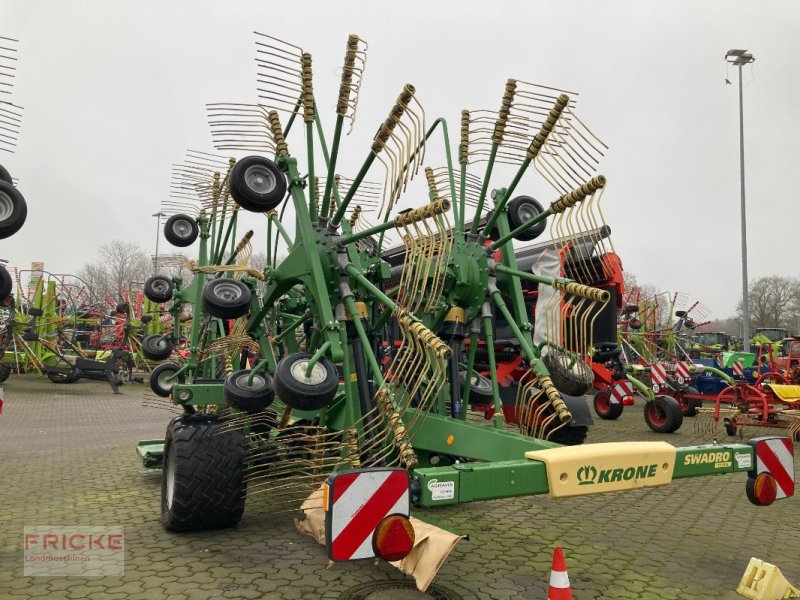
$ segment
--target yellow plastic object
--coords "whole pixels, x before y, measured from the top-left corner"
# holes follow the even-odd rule
[[[778,567],[756,558],[751,558],[744,574],[736,590],[738,594],[753,600],[778,600],[794,598],[800,598],[800,589],[793,586],[786,580]]]
[[[800,402],[800,385],[767,384],[769,388],[773,391],[777,399],[787,403],[796,403]]]
[[[548,495],[552,498],[576,496],[662,485],[671,483],[676,457],[676,448],[665,442],[616,442],[563,447],[526,452],[526,458],[543,462],[546,466],[549,490]]]

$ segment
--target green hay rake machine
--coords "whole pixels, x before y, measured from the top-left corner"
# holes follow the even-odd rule
[[[573,251],[572,270],[603,270],[603,263],[581,254],[571,241],[604,228],[599,203],[607,180],[594,172],[605,146],[577,117],[569,93],[509,79],[497,111],[462,111],[458,149],[454,154],[445,118],[428,123],[413,85],[405,85],[373,139],[363,164],[352,179],[337,174],[344,126],[354,122],[362,83],[366,44],[355,35],[348,38],[331,144],[327,140],[315,100],[310,53],[269,36],[258,33],[259,103],[209,105],[209,118],[216,149],[259,153],[228,162],[210,156],[187,187],[196,195],[193,215],[181,213],[182,229],[200,241],[190,285],[157,275],[146,283],[148,299],[171,303],[176,325],[187,303],[192,310],[186,360],[165,363],[152,385],[182,410],[168,425],[166,439],[142,441],[137,449],[146,467],[163,466],[161,523],[169,530],[180,531],[229,526],[240,521],[246,494],[264,494],[278,511],[320,511],[338,498],[335,484],[317,492],[330,475],[404,470],[407,492],[414,505],[431,506],[532,494],[560,497],[669,483],[674,478],[747,471],[764,481],[771,475],[757,470],[753,446],[732,444],[713,446],[714,461],[708,460],[710,447],[675,448],[663,442],[562,447],[547,439],[570,425],[591,386],[592,325],[609,294],[554,273],[538,274],[518,270],[512,241],[541,235],[548,219],[560,252]],[[523,373],[516,390],[516,427],[504,423],[496,367],[493,319],[502,314],[521,353]],[[239,209],[266,216],[268,262],[263,272],[249,267],[251,232],[235,242]],[[432,146],[442,151],[445,167],[425,169],[426,201],[419,207],[397,211],[403,192],[412,189]],[[514,193],[532,166],[556,190],[548,207]],[[472,422],[469,408],[478,390],[497,408],[489,425]],[[488,390],[472,368],[480,345],[489,356]],[[401,241],[402,264],[392,268],[384,258],[390,235]],[[522,281],[538,284],[534,323],[522,293]],[[176,327],[171,338],[161,333],[142,345],[172,351]],[[382,191],[364,180],[377,161],[384,169]],[[294,154],[287,137],[301,127],[306,146]],[[494,184],[501,164],[512,166],[509,183]],[[286,248],[286,257],[276,261],[279,244]]]

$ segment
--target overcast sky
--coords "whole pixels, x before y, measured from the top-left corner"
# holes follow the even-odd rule
[[[370,44],[355,132],[344,142],[340,171],[352,175],[366,156],[372,136],[405,82],[414,83],[430,123],[438,115],[447,118],[456,143],[460,109],[497,108],[508,76],[579,92],[576,112],[611,148],[598,169],[609,178],[603,209],[625,269],[664,290],[685,292],[721,317],[733,313],[741,291],[738,95],[737,70],[727,68],[723,56],[731,48],[750,49],[757,61],[743,70],[750,277],[800,274],[797,229],[800,218],[794,179],[800,136],[800,4],[795,1],[560,1],[357,2],[0,0],[0,35],[18,39],[19,59],[13,101],[26,109],[17,153],[0,152],[0,162],[18,179],[29,206],[27,223],[18,234],[0,243],[0,256],[21,269],[40,259],[50,272],[73,272],[94,258],[98,246],[114,239],[136,241],[150,254],[155,250],[156,220],[152,217],[168,194],[171,164],[181,161],[187,148],[213,152],[205,111],[206,102],[255,102],[255,29],[298,45],[314,55],[315,97],[331,136],[340,65],[348,32],[357,34]],[[549,203],[556,195],[531,171],[519,189]],[[251,221],[257,229],[256,250],[264,246],[264,219]],[[403,198],[406,205],[422,204],[422,193]],[[162,236],[159,251],[172,251]],[[367,178],[383,180],[378,168]]]

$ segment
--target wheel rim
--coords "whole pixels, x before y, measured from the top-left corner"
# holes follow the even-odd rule
[[[528,221],[533,218],[539,214],[539,212],[533,204],[525,203],[518,207],[518,215],[520,219],[523,223]]]
[[[0,222],[5,221],[10,218],[13,213],[14,209],[14,203],[10,196],[4,192],[0,192]]]
[[[648,407],[648,415],[650,420],[654,425],[659,426],[664,425],[666,421],[666,412],[654,402]]]
[[[290,369],[292,376],[296,381],[309,385],[317,385],[325,381],[327,374],[327,370],[318,362],[313,366],[310,377],[306,377],[306,373],[310,360],[306,359],[295,362]]]
[[[231,302],[237,300],[242,297],[242,289],[233,282],[223,282],[214,286],[213,291],[214,297],[220,300]]]
[[[238,389],[247,390],[253,390],[260,389],[266,386],[266,378],[260,374],[256,374],[253,378],[252,385],[248,383],[250,373],[243,373],[234,380],[234,384]]]
[[[488,379],[481,376],[480,374],[473,372],[470,384],[472,388],[479,392],[485,393],[487,392],[491,393],[491,383]]]
[[[152,346],[153,344],[154,349],[158,350],[159,351],[164,350],[168,347],[167,346],[166,338],[162,337],[153,342]]]
[[[193,230],[192,224],[188,221],[184,219],[179,219],[173,223],[172,227],[174,234],[181,238],[189,238]]]
[[[174,386],[176,382],[174,378],[176,371],[172,369],[165,369],[158,375],[157,380],[158,385],[163,389],[167,390],[171,390]]]
[[[166,482],[165,483],[165,492],[167,508],[171,509],[173,505],[175,484],[176,466],[175,467],[176,455],[174,442],[170,447],[167,457],[165,473]]]
[[[277,184],[277,180],[273,172],[264,165],[257,164],[247,168],[244,174],[244,181],[248,188],[255,193],[263,195],[268,194],[276,188]]]
[[[610,397],[605,394],[598,394],[595,398],[595,404],[598,411],[604,414],[608,413],[610,409]]]
[[[166,294],[169,289],[169,282],[163,279],[159,279],[152,282],[151,286],[154,292],[161,294]]]

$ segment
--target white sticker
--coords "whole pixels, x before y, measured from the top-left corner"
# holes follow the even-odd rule
[[[735,453],[735,459],[737,463],[737,469],[748,469],[752,468],[752,456],[749,454],[743,454]]]
[[[679,385],[683,385],[685,382],[685,381],[684,377],[680,376],[678,376],[677,379],[677,381]]]
[[[658,384],[654,384],[651,386],[654,393],[658,393],[660,391],[660,387]]]
[[[440,482],[434,479],[428,482],[427,487],[431,494],[431,498],[433,501],[448,500],[455,498],[455,481],[444,481]]]

